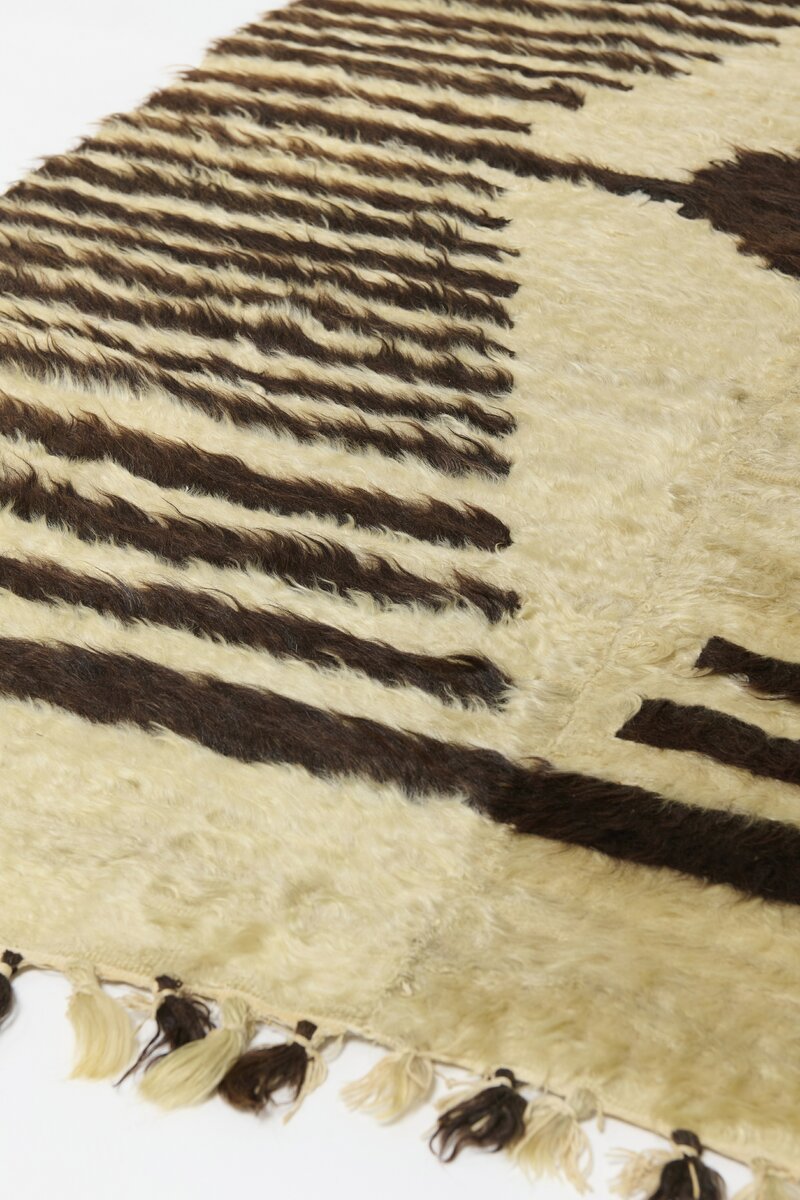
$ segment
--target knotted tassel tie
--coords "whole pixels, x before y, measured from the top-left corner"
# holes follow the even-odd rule
[[[228,998],[221,1003],[221,1027],[211,1030],[206,1036],[191,1041],[160,1057],[145,1074],[140,1085],[140,1092],[147,1099],[166,1109],[199,1103],[215,1091],[231,1067],[241,1055],[252,1034],[253,1020],[249,1007],[244,1001],[236,998]]]
[[[324,1082],[329,1071],[321,1052],[321,1044],[330,1036],[320,1032],[315,1024],[309,1021],[300,1021],[286,1043],[255,1048],[245,1053],[231,1067],[220,1084],[220,1093],[234,1108],[255,1113],[261,1112],[270,1102],[275,1103],[277,1094],[285,1090],[289,1092],[290,1107],[283,1119],[288,1122],[307,1096]]]
[[[13,1004],[13,991],[11,983],[23,960],[21,954],[7,949],[0,958],[0,1021],[4,1020],[10,1012]]]
[[[668,1152],[660,1151],[628,1156],[630,1160],[616,1181],[615,1191],[626,1198],[650,1192],[649,1200],[725,1200],[726,1190],[722,1177],[702,1161],[703,1146],[695,1134],[686,1130],[674,1130],[671,1136],[673,1148],[681,1157],[673,1158]]]
[[[509,1069],[500,1068],[487,1080],[457,1093],[455,1105],[451,1103],[441,1115],[429,1142],[431,1150],[444,1162],[452,1162],[465,1148],[473,1146],[493,1153],[510,1146],[522,1139],[525,1132],[526,1101],[519,1091],[520,1083]]]
[[[135,1044],[133,1027],[126,1009],[104,991],[94,970],[82,964],[74,964],[67,968],[66,974],[73,984],[73,990],[68,1007],[68,1016],[73,1028],[75,1040],[75,1056],[72,1076],[94,1079],[106,1078],[124,1069],[134,1055]]]
[[[180,980],[166,975],[156,977],[156,991],[153,1014],[157,1027],[156,1032],[144,1048],[136,1061],[118,1082],[121,1083],[143,1066],[148,1070],[165,1055],[195,1041],[205,1038],[214,1027],[208,1005],[185,991]]]
[[[434,1079],[434,1070],[432,1062],[411,1052],[393,1052],[383,1057],[364,1077],[349,1084],[342,1089],[342,1097],[351,1109],[370,1114],[383,1123],[395,1120],[426,1099],[432,1090]]]

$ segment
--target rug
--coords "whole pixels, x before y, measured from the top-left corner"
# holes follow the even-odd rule
[[[346,1099],[386,1120],[429,1100],[444,1066],[465,1067],[473,1081],[443,1099],[431,1146],[446,1160],[470,1146],[506,1150],[534,1175],[554,1169],[584,1188],[589,1165],[585,1123],[606,1112],[652,1130],[654,1153],[623,1164],[622,1193],[708,1200],[725,1187],[701,1156],[705,1145],[755,1167],[750,1197],[774,1196],[800,1169],[800,653],[797,450],[800,427],[800,4],[759,0],[301,0],[217,41],[202,64],[32,172],[0,198],[0,768],[4,785],[0,819],[0,1009],[24,1002],[25,969],[56,969],[72,979],[77,1074],[120,1079],[167,1107],[221,1094],[246,1111],[296,1105],[324,1080],[329,1049],[351,1034],[375,1040],[388,1054]]]

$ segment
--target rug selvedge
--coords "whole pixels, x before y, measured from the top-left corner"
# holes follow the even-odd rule
[[[510,1149],[533,1173],[555,1168],[583,1187],[589,1163],[581,1126],[598,1108],[673,1136],[673,1152],[623,1171],[622,1188],[699,1197],[719,1194],[698,1140],[756,1165],[764,1188],[800,1167],[795,1056],[799,637],[794,560],[797,369],[798,16],[795,5],[466,3],[318,1],[276,12],[217,44],[203,65],[13,187],[0,202],[1,655],[4,876],[16,882],[3,914],[2,1006],[21,966],[63,969],[73,980],[79,1070],[88,1075],[122,1075],[135,1055],[131,1022],[97,980],[136,984],[163,1040],[141,1074],[143,1092],[162,1103],[192,1102],[214,1092],[256,1110],[287,1089],[296,1102],[324,1080],[324,1043],[349,1031],[371,1036],[391,1053],[350,1099],[390,1119],[431,1093],[434,1061],[460,1064],[486,1077],[443,1113],[434,1145],[446,1159],[468,1144]],[[255,1024],[276,1017],[290,1028],[285,1046],[247,1050]],[[219,1001],[220,1026],[211,1030],[204,999]]]

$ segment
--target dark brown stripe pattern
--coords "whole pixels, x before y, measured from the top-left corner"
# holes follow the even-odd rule
[[[131,586],[112,579],[74,573],[50,562],[0,556],[0,587],[33,602],[82,605],[125,623],[147,622],[266,652],[276,657],[301,660],[326,669],[345,667],[362,672],[386,685],[415,686],[447,702],[481,703],[498,708],[512,683],[496,665],[478,654],[435,656],[402,651],[386,643],[360,638],[324,623],[307,619],[288,612],[258,610],[217,594],[154,581]]]
[[[212,311],[201,301],[180,306],[173,301],[116,294],[64,277],[45,284],[40,277],[20,267],[9,271],[0,268],[0,291],[23,298],[39,298],[46,294],[50,299],[74,305],[86,314],[154,328],[181,330],[218,341],[247,337],[265,356],[285,352],[314,364],[365,368],[411,382],[420,382],[453,389],[463,388],[490,396],[509,392],[513,381],[508,369],[495,367],[476,368],[454,362],[451,356],[431,361],[418,361],[387,340],[376,350],[326,344],[304,332],[301,325],[288,314],[272,315],[265,309],[254,319],[218,308]],[[346,387],[323,379],[316,387],[310,379],[277,370],[258,374],[266,391],[293,389],[301,395],[321,393],[334,402],[374,412],[434,419],[443,415],[462,417],[495,431],[510,423],[508,418],[485,409],[467,397],[441,400],[423,392],[406,397],[359,386]],[[218,365],[219,372],[248,379],[256,373]]]
[[[504,706],[514,683],[484,654],[436,654],[437,615],[461,608],[493,624],[515,616],[521,600],[492,566],[513,537],[500,505],[516,432],[513,360],[502,340],[519,285],[500,200],[511,176],[559,179],[674,203],[683,216],[704,217],[778,268],[797,272],[796,162],[763,152],[699,171],[687,182],[630,175],[596,164],[550,159],[533,149],[532,127],[557,105],[577,113],[592,88],[610,89],[624,105],[644,73],[677,78],[705,63],[720,64],[727,46],[773,47],[780,29],[798,24],[786,7],[686,0],[565,3],[543,0],[464,0],[470,20],[446,6],[313,0],[253,23],[219,43],[207,61],[0,197],[0,359],[49,386],[63,378],[74,391],[113,388],[141,412],[189,405],[197,428],[216,435],[185,445],[170,427],[143,430],[71,404],[60,412],[41,388],[0,397],[0,435],[10,439],[15,459],[0,475],[0,500],[18,520],[139,553],[181,569],[199,561],[228,572],[257,571],[265,595],[252,607],[188,584],[153,580],[134,584],[10,552],[0,555],[0,587],[29,604],[60,606],[84,606],[114,622],[144,622],[326,669],[360,672],[386,686],[418,687],[448,704]],[[788,903],[800,903],[800,831],[791,826],[669,801],[637,787],[515,763],[502,755],[296,702],[275,693],[78,646],[0,639],[0,693],[54,704],[92,721],[167,728],[222,755],[249,762],[291,762],[321,776],[357,775],[400,786],[409,796],[454,795],[518,831]],[[760,775],[800,783],[800,745],[710,710],[648,700],[618,736],[655,746],[696,751]],[[275,606],[275,580],[310,593],[375,602],[377,629],[392,605],[410,606],[427,638],[419,654]],[[299,465],[290,475],[249,465],[236,450],[241,428],[268,448],[279,438],[293,445]],[[748,657],[742,675],[767,694],[800,695],[796,666]],[[321,442],[358,465],[347,487],[309,477],[307,445]],[[146,499],[84,492],[69,479],[76,463],[116,464],[98,474]],[[748,652],[713,638],[697,665],[729,673]],[[232,505],[230,524],[190,517],[174,506],[175,492],[194,495],[194,511],[214,512],[210,497]],[[24,465],[34,446],[56,457],[55,481]],[[368,530],[378,554],[347,543],[349,525]],[[253,512],[276,514],[287,528],[246,528]],[[387,456],[404,487],[389,495],[379,476]],[[230,433],[230,453],[205,449],[223,427]],[[423,487],[428,468],[436,475],[436,500]],[[461,572],[457,550],[479,566]],[[359,609],[343,603],[341,625]]]
[[[520,601],[516,594],[469,575],[454,571],[449,585],[418,575],[377,554],[359,556],[340,542],[266,530],[260,531],[241,530],[182,516],[152,515],[118,495],[95,501],[82,495],[68,482],[43,483],[32,469],[26,475],[9,473],[0,482],[0,503],[6,503],[14,514],[25,520],[41,519],[56,527],[66,527],[84,541],[110,540],[121,546],[130,546],[181,566],[197,559],[222,568],[253,568],[293,584],[317,588],[347,598],[361,591],[379,601],[400,604],[418,604],[438,611],[458,603],[474,605],[493,623],[515,612]]]
[[[82,346],[73,356],[67,339],[56,343],[51,333],[45,345],[32,348],[29,338],[0,324],[0,353],[6,361],[20,366],[35,378],[47,379],[54,369],[84,385],[122,383],[136,391],[150,384],[217,419],[226,417],[241,427],[260,427],[292,435],[298,442],[312,442],[324,438],[355,452],[370,448],[389,458],[402,459],[406,454],[423,460],[443,474],[457,476],[476,470],[491,476],[508,474],[510,461],[478,438],[449,440],[409,420],[401,430],[389,427],[370,428],[365,422],[299,414],[235,386],[231,382],[199,369],[187,357],[137,354],[131,346],[112,336],[103,337],[102,344],[120,351],[122,356],[99,355],[87,362]],[[162,370],[153,362],[160,357],[170,365]],[[43,323],[27,322],[45,333]]]
[[[201,243],[227,240],[239,249],[259,256],[262,262],[272,253],[308,256],[316,263],[351,265],[367,270],[392,272],[405,278],[425,280],[430,274],[429,262],[404,256],[388,248],[378,250],[360,243],[343,245],[297,231],[286,232],[242,221],[219,222],[212,209],[208,214],[178,213],[165,206],[159,209],[157,203],[149,210],[136,209],[124,203],[68,186],[44,186],[34,176],[14,186],[7,194],[9,200],[29,200],[53,204],[80,215],[93,214],[134,227],[157,231],[163,227],[173,234],[183,234]],[[495,297],[509,297],[516,293],[519,285],[500,271],[453,265],[444,250],[438,255],[438,269],[444,282],[466,293],[473,291],[489,300]],[[126,181],[115,176],[114,189],[125,195]],[[161,196],[170,190],[165,182]],[[57,165],[42,169],[57,171]],[[230,202],[235,213],[236,198]],[[478,309],[470,315],[483,315]],[[160,247],[164,239],[156,238]]]
[[[758,727],[718,711],[701,706],[686,706],[662,699],[643,701],[641,708],[617,733],[617,737],[658,748],[699,753],[724,764],[745,770],[756,775],[800,786],[800,741],[768,735]]]
[[[299,21],[314,28],[319,28],[319,10],[326,10],[327,19],[347,28],[361,28],[367,32],[380,30],[377,21],[390,20],[396,30],[406,30],[415,41],[431,40],[439,44],[451,41],[457,44],[478,44],[509,55],[540,57],[542,45],[558,46],[551,52],[563,61],[598,61],[617,70],[646,69],[642,62],[623,53],[606,58],[602,47],[634,46],[642,50],[673,57],[720,61],[715,51],[655,40],[630,26],[618,32],[587,27],[584,31],[564,26],[556,28],[543,24],[535,27],[514,20],[514,14],[507,9],[496,8],[502,19],[487,17],[477,11],[472,15],[467,30],[461,16],[419,9],[411,10],[394,7],[390,4],[369,5],[352,0],[313,0],[312,4],[301,2],[280,13],[281,24]],[[265,22],[246,27],[244,32],[269,39],[272,18]],[[568,48],[576,46],[587,47],[573,58],[574,51]],[[426,36],[420,29],[434,31]],[[362,20],[354,22],[352,13]]]
[[[696,667],[714,674],[738,677],[751,689],[766,696],[790,700],[800,704],[800,664],[754,653],[721,637],[713,637],[705,645],[696,662]]]
[[[800,903],[800,829],[784,823],[677,803],[634,787],[548,769],[528,770],[497,753],[396,730],[371,720],[324,711],[276,694],[202,675],[188,676],[138,657],[97,652],[70,645],[48,645],[4,637],[0,641],[0,694],[43,701],[102,724],[129,722],[146,729],[167,728],[218,753],[247,762],[292,762],[319,776],[346,776],[355,772],[381,782],[396,783],[412,796],[434,793],[462,795],[479,811],[524,833],[595,850],[619,860],[679,871],[711,883],[727,884],[747,894],[790,904]]]
[[[328,485],[319,482],[265,475],[254,470],[239,459],[110,424],[91,413],[66,418],[48,410],[0,394],[0,434],[19,434],[44,446],[50,453],[78,461],[111,460],[138,476],[168,488],[191,490],[225,499],[251,510],[273,511],[284,516],[311,513],[343,523],[349,518],[363,528],[395,530],[424,541],[492,550],[511,544],[508,528],[490,513],[474,506],[460,508],[429,498],[415,501],[398,499],[383,491]]]

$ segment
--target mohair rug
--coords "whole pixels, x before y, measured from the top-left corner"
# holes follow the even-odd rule
[[[63,970],[73,981],[78,1074],[136,1079],[144,1095],[168,1106],[221,1094],[246,1110],[298,1102],[325,1079],[327,1046],[350,1034],[373,1038],[389,1055],[347,1098],[387,1120],[428,1099],[442,1065],[468,1068],[476,1082],[446,1099],[431,1144],[447,1160],[469,1145],[507,1149],[524,1167],[587,1182],[586,1122],[604,1111],[652,1130],[654,1154],[626,1163],[617,1184],[625,1194],[715,1200],[725,1187],[701,1156],[704,1145],[755,1166],[749,1197],[778,1196],[800,1170],[800,494],[800,3],[759,0],[302,0],[218,41],[201,65],[42,166],[0,198],[0,880],[0,1009],[9,1011],[24,968]],[[120,1002],[103,988],[120,981],[137,989]]]

